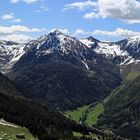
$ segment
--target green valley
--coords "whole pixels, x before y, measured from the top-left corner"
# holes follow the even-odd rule
[[[104,109],[103,104],[101,103],[96,103],[94,104],[90,104],[90,105],[77,108],[76,110],[70,111],[65,112],[69,118],[70,118],[80,123],[85,124],[89,126],[95,125],[97,121],[100,114],[103,113]]]
[[[84,107],[80,107],[75,110],[65,112],[66,114],[67,116],[68,114],[68,117],[78,122],[80,122],[80,119],[81,117],[85,112],[88,108],[88,106],[82,106]]]
[[[99,115],[103,113],[104,109],[104,107],[102,103],[98,103],[96,106],[92,107],[87,115],[85,123],[90,126],[91,126],[97,123]]]

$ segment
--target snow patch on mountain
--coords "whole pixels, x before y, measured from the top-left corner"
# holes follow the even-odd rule
[[[80,39],[80,41],[88,47],[91,48],[91,47],[95,42],[90,41],[92,40],[84,39]]]
[[[90,69],[86,62],[82,61],[82,62],[85,66],[88,71]]]
[[[127,39],[117,42],[102,42],[97,40],[93,38],[94,39],[90,38],[84,39],[79,40],[84,44],[88,46],[90,48],[92,48],[92,50],[99,54],[101,54],[110,59],[112,58],[112,59],[116,57],[120,57],[120,59],[122,59],[120,63],[120,65],[128,64],[133,63],[138,63],[140,60],[137,56],[137,58],[135,58],[139,52],[140,54],[140,36],[133,36],[135,37],[131,37]]]
[[[126,56],[129,54],[125,51],[121,50],[119,45],[113,44],[103,43],[99,43],[99,45],[96,49],[95,47],[95,52],[102,54],[104,54],[108,57],[122,56]]]
[[[94,50],[96,52],[100,54],[103,54],[107,56],[108,57],[113,57],[122,55],[125,56],[129,54],[125,51],[121,50],[119,45],[117,45],[114,43],[102,42],[98,42],[98,44]],[[94,43],[95,45],[95,42],[93,42],[87,39],[81,39],[83,40],[79,40],[86,45],[90,48],[91,48]]]
[[[2,41],[0,41],[0,62],[1,72],[3,73],[7,73],[12,66],[13,68],[13,66],[21,57],[26,51],[25,48],[25,44],[20,44],[12,42]]]

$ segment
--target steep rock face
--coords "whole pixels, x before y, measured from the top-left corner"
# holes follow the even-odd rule
[[[0,71],[3,73],[7,73],[20,58],[25,52],[27,50],[23,47],[25,47],[25,44],[19,44],[15,42],[7,41],[0,41]]]
[[[129,38],[118,42],[119,45],[121,49],[128,52],[130,58],[131,58],[129,62],[127,63],[133,63],[133,62],[137,63],[140,62],[140,36],[135,36],[130,38]]]
[[[34,41],[29,42],[26,47],[30,49],[22,56],[20,60],[16,63],[11,72],[11,76],[17,83],[25,88],[29,89],[29,91],[33,93],[36,97],[40,98],[52,105],[61,109],[73,109],[79,106],[93,102],[98,100],[104,97],[109,94],[112,89],[119,84],[121,80],[118,68],[111,62],[100,55],[96,53],[89,48],[78,40],[69,36],[67,36],[58,31],[55,31]]]

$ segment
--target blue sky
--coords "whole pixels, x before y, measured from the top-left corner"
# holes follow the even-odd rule
[[[140,34],[140,0],[4,0],[0,2],[0,39],[7,39],[20,42],[23,42],[40,36],[46,34],[54,29],[59,29],[63,32],[67,34],[81,38],[84,37],[93,36],[96,38],[103,40],[111,40],[111,41],[120,39]]]

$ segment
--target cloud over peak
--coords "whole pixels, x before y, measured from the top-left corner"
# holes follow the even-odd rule
[[[90,31],[86,31],[82,29],[78,29],[76,30],[74,35],[76,36],[81,35],[97,35],[104,36],[113,37],[111,36],[116,37],[126,37],[124,38],[135,36],[139,36],[140,34],[140,32],[136,32],[134,31],[121,28],[117,28],[117,29],[113,31],[99,30]]]

